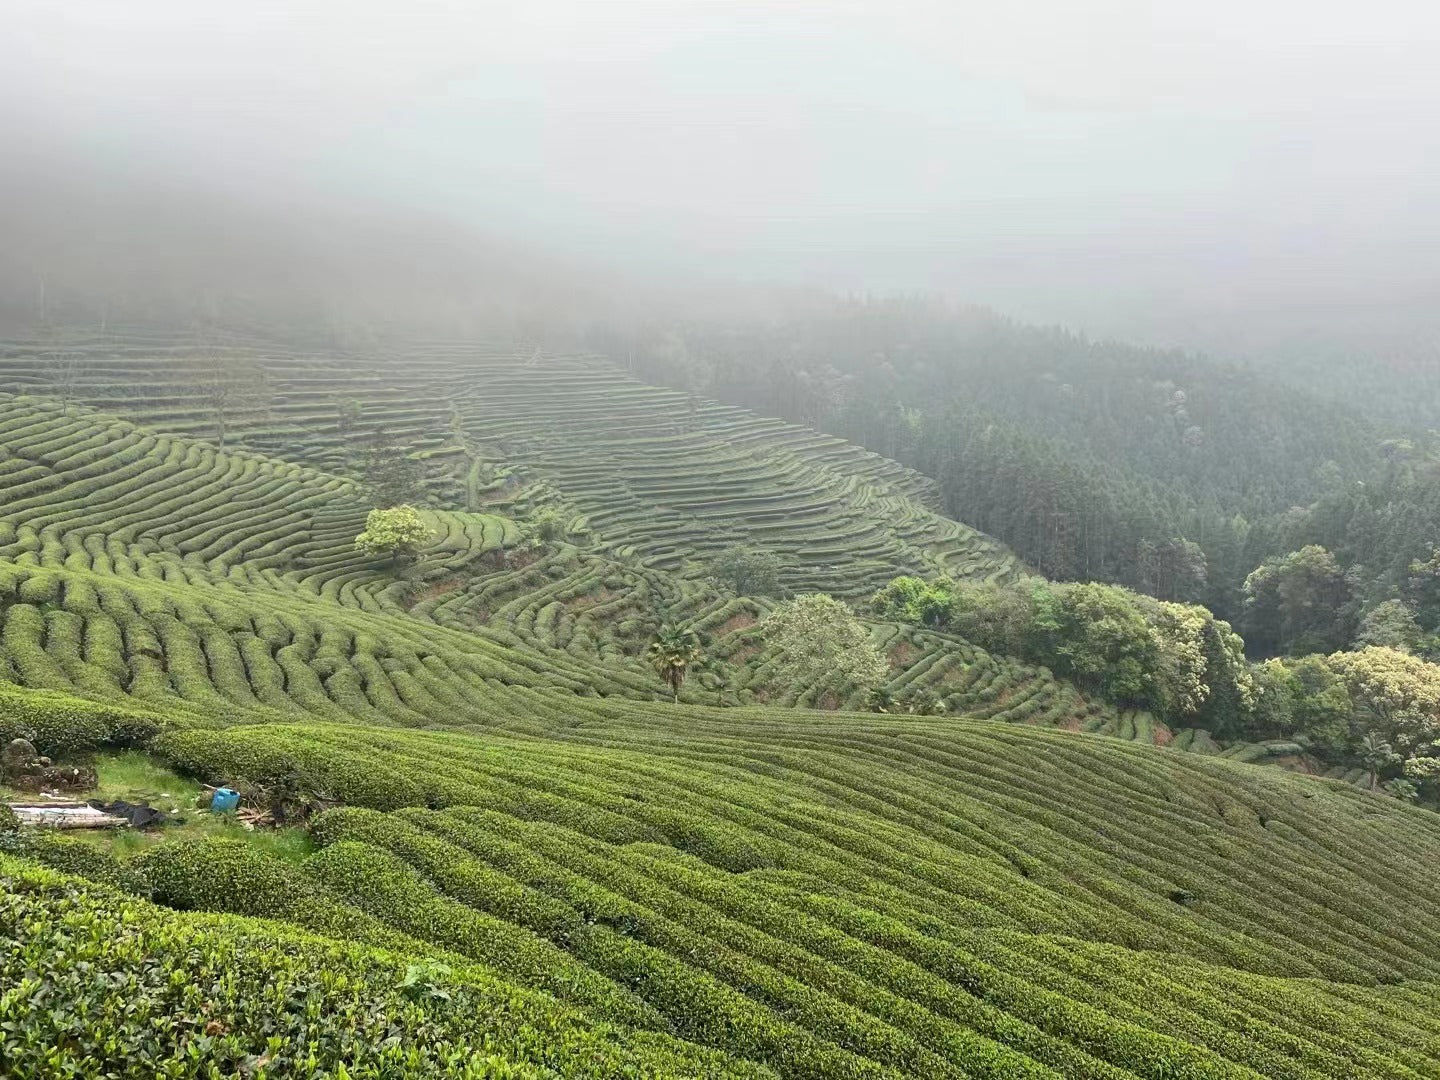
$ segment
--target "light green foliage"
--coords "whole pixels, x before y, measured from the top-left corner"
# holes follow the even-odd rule
[[[1281,659],[1270,659],[1254,667],[1250,673],[1255,703],[1251,719],[1255,732],[1267,737],[1291,734],[1297,725],[1297,702],[1303,693],[1303,688],[1289,665]],[[1342,703],[1342,711],[1348,712],[1348,700]],[[1329,676],[1328,669],[1318,665]]]
[[[1202,607],[1163,602],[1113,586],[1097,584],[1051,584],[1034,579],[1004,586],[901,577],[876,594],[871,605],[878,615],[948,630],[995,651],[1012,654],[1047,667],[1117,704],[1144,708],[1172,720],[1236,729],[1237,719],[1255,709],[1256,697],[1239,636]]]
[[[790,701],[752,625],[764,605],[718,597],[702,578],[714,538],[735,538],[785,559],[787,584],[833,586],[853,596],[904,566],[949,567],[956,576],[1005,579],[1016,566],[982,537],[925,509],[929,482],[855,447],[701,402],[675,457],[657,452],[655,432],[673,437],[662,394],[580,367],[484,359],[467,383],[486,388],[462,401],[377,384],[363,365],[307,357],[296,363],[265,353],[278,396],[273,411],[237,417],[235,438],[282,448],[286,454],[348,472],[355,448],[385,460],[426,461],[423,496],[498,512],[420,511],[437,534],[421,566],[397,582],[353,547],[366,511],[353,483],[313,469],[161,434],[88,411],[64,420],[54,408],[0,399],[0,438],[12,454],[0,485],[0,597],[11,599],[0,635],[0,679],[206,720],[316,718],[407,724],[449,722],[457,708],[503,713],[494,688],[556,685],[585,694],[648,699],[655,681],[643,657],[653,610],[661,607],[708,637],[706,651],[735,670],[727,701]],[[915,681],[956,707],[999,718],[1058,723],[1091,713],[1090,704],[1043,672],[955,651],[938,638],[905,643],[890,681]],[[107,407],[121,407],[164,431],[211,432],[208,415],[151,410],[108,365],[97,365]],[[584,548],[522,545],[520,522],[555,501],[577,511],[565,527],[598,539]],[[185,397],[165,359],[135,361],[147,385]],[[491,482],[472,476],[472,450],[455,450],[452,421],[496,464]],[[336,431],[337,402],[363,402],[362,424]],[[825,701],[860,706],[865,695],[839,687]],[[564,423],[543,402],[558,394],[566,401]],[[469,360],[451,359],[430,370],[468,371]]]
[[[271,855],[243,840],[200,837],[159,843],[131,861],[131,866],[153,900],[179,910],[204,910],[280,918],[338,938],[387,945],[403,944],[396,935],[311,880],[295,863]]]
[[[564,538],[566,531],[566,519],[555,507],[545,507],[533,519],[526,524],[526,532],[531,539],[541,545],[552,544]]]
[[[973,607],[960,598],[960,587],[950,578],[942,578],[930,584],[915,576],[902,576],[893,580],[872,598],[871,607],[881,616],[934,627],[947,627],[959,614],[962,607],[968,610]]]
[[[1068,675],[1117,703],[1142,705],[1159,700],[1159,645],[1144,616],[1121,590],[1098,584],[1085,584],[1054,590],[1055,601],[1037,607],[1036,631],[1043,642],[1041,653],[1054,656],[1056,673]]]
[[[1440,667],[1394,649],[1371,647],[1355,653],[1337,653],[1328,658],[1328,664],[1343,681],[1351,696],[1361,725],[1395,747],[1400,760],[1433,757],[1440,753]]]
[[[1291,695],[1288,704],[1279,708],[1288,710],[1293,719],[1293,730],[1313,741],[1317,747],[1333,758],[1343,755],[1351,742],[1354,723],[1354,705],[1345,683],[1323,657],[1314,656],[1288,661],[1275,660],[1264,665],[1270,672],[1284,673],[1284,680],[1275,684],[1276,691],[1287,690]],[[1282,733],[1261,728],[1261,733],[1266,735]]]
[[[1440,970],[1434,903],[1413,886],[1440,851],[1435,817],[1343,786],[1234,763],[956,717],[846,715],[735,708],[680,719],[673,708],[626,706],[575,727],[564,714],[520,734],[249,726],[227,732],[214,765],[230,775],[262,765],[257,750],[308,747],[318,774],[383,754],[388,765],[353,795],[387,812],[348,807],[326,813],[314,827],[321,851],[303,865],[332,894],[396,931],[481,960],[525,986],[553,987],[717,1048],[760,1060],[786,1075],[952,1074],[1166,1077],[1177,1060],[1193,1075],[1295,1075],[1386,1080],[1434,1057],[1427,1032],[1408,1029]]]
[[[1201,711],[1210,697],[1211,687],[1207,677],[1208,662],[1205,647],[1205,632],[1210,613],[1201,608],[1161,602],[1156,607],[1150,623],[1158,648],[1157,666],[1159,670],[1160,695],[1165,714],[1180,717],[1193,717]],[[1243,653],[1240,666],[1243,671]]]
[[[373,509],[367,516],[365,530],[354,539],[356,549],[372,555],[390,555],[397,560],[402,557],[412,557],[426,544],[434,538],[434,533],[414,507],[404,505],[388,509]]]
[[[1395,649],[1372,647],[1358,652],[1249,665],[1244,657],[1244,642],[1227,625],[1199,606],[1165,603],[1109,585],[1030,582],[997,588],[940,580],[929,584],[913,577],[896,579],[871,602],[877,614],[934,625],[1044,665],[1119,704],[1145,708],[1170,721],[1197,725],[1226,737],[1299,737],[1303,747],[1336,762],[1360,762],[1374,779],[1377,769],[1353,745],[1364,731],[1373,731],[1401,752],[1392,765],[1434,753],[1440,736],[1440,667]]]
[[[884,680],[889,670],[888,662],[871,641],[869,632],[845,603],[823,594],[805,594],[780,604],[765,621],[763,628],[766,641],[779,651],[779,663],[786,679],[802,684],[833,681],[867,692]]]
[[[104,705],[58,692],[23,691],[0,682],[0,743],[19,737],[29,739],[41,754],[62,757],[88,752],[102,745],[119,747],[144,745],[165,727],[182,721],[172,721],[163,716],[118,705]]]
[[[1372,646],[1383,647],[1408,652],[1415,652],[1419,647],[1424,634],[1412,610],[1402,600],[1392,599],[1379,604],[1364,616],[1355,637],[1355,648],[1360,649]]]
[[[623,1031],[541,994],[521,990],[472,965],[378,951],[270,924],[216,916],[179,914],[92,884],[0,856],[0,932],[8,946],[0,955],[0,981],[9,991],[0,1000],[6,1075],[17,1080],[44,1080],[55,1076],[174,1077],[214,1074],[349,1078],[353,1080],[513,1080],[559,1074],[580,1077],[765,1076],[751,1064],[659,1035]],[[417,1001],[404,983],[415,962],[440,975],[445,992]]]
[[[1056,674],[1066,664],[1103,686],[1108,659],[1145,661],[1134,674],[1166,717],[1244,714],[1234,635],[1194,609],[1027,578],[997,545],[930,511],[935,485],[855,446],[702,400],[682,416],[676,397],[579,358],[521,358],[441,343],[423,349],[400,387],[330,357],[267,360],[280,383],[273,415],[237,414],[233,441],[268,446],[311,468],[169,434],[211,431],[209,415],[114,394],[144,425],[0,397],[0,680],[22,706],[63,705],[57,740],[83,754],[127,739],[194,780],[322,793],[343,804],[302,832],[158,833],[106,851],[69,838],[49,838],[0,870],[0,1032],[7,1075],[194,1074],[395,1078],[436,1075],[928,1077],[1409,1077],[1437,1071],[1432,989],[1440,980],[1437,818],[1396,800],[1243,762],[1311,750],[1308,724],[1335,708],[1344,747],[1358,706],[1324,657],[1252,675],[1255,713],[1275,687],[1294,695],[1269,715],[1282,738],[1225,749],[1198,728],[1170,731],[1152,710],[1104,703]],[[833,666],[799,680],[768,633],[765,603],[720,596],[703,577],[713,553],[741,539],[784,558],[786,586],[860,597],[902,573],[947,586],[948,604],[865,626],[831,600],[819,640],[843,623],[870,649],[888,714],[852,713],[870,689]],[[368,507],[343,469],[348,441],[328,423],[336,397],[355,399],[424,475],[425,512],[437,535],[409,582],[396,582],[353,544]],[[704,642],[707,660],[727,667],[728,693],[687,662],[686,705],[659,702],[646,650],[657,610]],[[551,503],[573,507],[597,542],[517,552],[519,522]],[[33,860],[163,898],[172,908],[55,878]],[[125,360],[154,388],[167,388],[167,362],[147,346]],[[901,419],[905,439],[936,439],[944,427]],[[1379,771],[1377,789],[1401,795],[1397,763]]]
[[[1405,797],[1414,797],[1419,795],[1419,786],[1433,785],[1440,781],[1440,756],[1426,755],[1411,758],[1403,763],[1404,776],[1415,788],[1414,794]]]

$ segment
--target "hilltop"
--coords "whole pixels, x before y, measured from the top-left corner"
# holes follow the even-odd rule
[[[783,687],[759,627],[774,598],[729,595],[708,574],[715,553],[742,539],[783,554],[785,587],[859,598],[901,573],[1007,583],[1026,571],[1008,548],[938,512],[934,482],[852,443],[638,380],[595,357],[430,342],[398,353],[304,354],[268,342],[137,335],[10,343],[0,353],[0,691],[5,727],[61,760],[137,749],[167,783],[228,783],[310,815],[285,841],[185,828],[136,846],[6,840],[0,863],[6,1065],[11,1076],[97,1075],[101,1064],[260,1076],[780,1075],[785,1076],[1440,1077],[1440,816],[1342,784],[1159,745],[1178,733],[943,632],[875,621],[870,632],[891,663],[889,693],[923,686],[947,704],[949,716],[874,715],[843,681]],[[362,465],[378,451],[411,461],[431,538],[408,571],[354,549],[371,505]],[[701,631],[732,672],[727,686],[689,681],[673,705],[642,654],[658,618]],[[1214,748],[1191,731],[1176,746]]]

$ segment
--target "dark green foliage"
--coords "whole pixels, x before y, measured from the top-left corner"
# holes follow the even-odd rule
[[[780,591],[780,578],[783,562],[776,553],[745,545],[731,545],[716,555],[709,568],[711,577],[738,596],[750,596],[765,597],[778,595]]]
[[[1408,568],[1407,592],[1418,620],[1433,633],[1440,634],[1440,543],[1431,547],[1428,558],[1416,558]]]
[[[1343,570],[1330,552],[1313,544],[1286,556],[1269,559],[1247,577],[1244,586],[1244,617],[1241,624],[1252,651],[1258,655],[1327,653],[1346,647],[1351,640],[1353,623],[1352,595]]]
[[[1059,331],[1018,326],[983,310],[927,301],[863,299],[817,303],[787,317],[627,328],[623,349],[643,377],[665,383],[676,376],[667,356],[679,347],[717,398],[817,426],[908,464],[939,480],[947,513],[1009,543],[1034,568],[1054,578],[1108,580],[1155,591],[1163,599],[1206,603],[1231,619],[1237,615],[1236,593],[1246,574],[1267,556],[1283,552],[1290,508],[1312,504],[1324,491],[1316,466],[1335,461],[1342,490],[1379,469],[1380,431],[1354,409],[1237,367],[1190,355],[1095,342]],[[1202,585],[1186,542],[1203,549],[1206,573]],[[1383,495],[1373,501],[1375,519],[1384,515]],[[1412,494],[1403,505],[1426,505]]]
[[[1425,566],[1440,529],[1440,459],[1433,356],[1378,363],[1333,362],[1324,381],[1314,378],[1315,356],[1288,369],[1272,360],[1252,370],[1187,354],[1137,348],[1014,324],[986,311],[921,300],[818,301],[780,318],[727,317],[714,321],[625,327],[621,337],[597,336],[597,347],[622,350],[632,371],[671,386],[697,378],[719,399],[783,416],[850,439],[937,478],[947,513],[1008,543],[1035,569],[1051,578],[1118,582],[1167,600],[1204,604],[1237,626],[1242,622],[1243,582],[1258,565],[1315,544],[1332,551],[1362,611],[1408,591],[1412,565]],[[1279,627],[1256,625],[1245,634],[1257,654],[1274,655],[1287,641]],[[1298,651],[1344,647],[1343,626],[1320,626]],[[1426,635],[1440,635],[1440,603],[1410,598]]]
[[[946,579],[929,582],[908,576],[896,579],[872,598],[871,607],[877,614],[950,631],[986,648],[1040,665],[1117,705],[1147,709],[1164,718],[1235,733],[1248,731],[1248,717],[1254,705],[1250,674],[1241,655],[1242,643],[1225,624],[1200,607],[1165,603],[1118,587],[1099,584],[1051,584],[1033,578],[1008,586],[962,584]]]

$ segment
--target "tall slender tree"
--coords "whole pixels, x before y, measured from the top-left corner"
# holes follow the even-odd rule
[[[698,635],[693,631],[666,626],[662,626],[647,650],[647,657],[663,681],[671,690],[673,700],[678,703],[678,695],[691,667],[703,661],[704,655]]]

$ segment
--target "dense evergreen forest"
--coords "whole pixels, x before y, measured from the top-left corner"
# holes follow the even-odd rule
[[[1436,630],[1432,547],[1440,537],[1440,395],[1418,356],[1362,367],[1331,359],[1250,367],[1186,353],[1095,342],[1066,331],[1022,326],[987,311],[924,300],[808,302],[803,313],[738,321],[694,319],[596,335],[594,342],[641,377],[803,421],[896,458],[939,481],[946,512],[1011,544],[1036,570],[1053,579],[1114,581],[1168,600],[1202,603],[1243,629],[1257,654],[1348,646],[1370,613],[1417,619],[1426,634]],[[1301,580],[1305,561],[1285,558],[1317,544],[1333,557],[1326,626],[1281,632],[1281,591],[1260,567],[1290,566]]]

